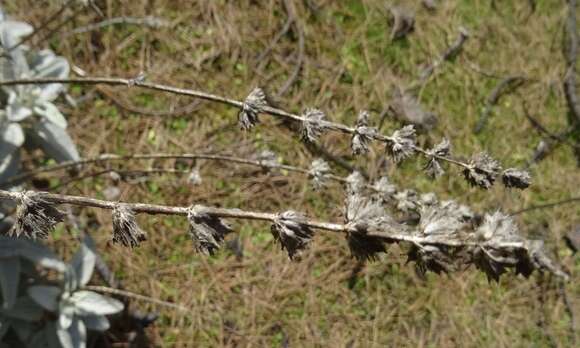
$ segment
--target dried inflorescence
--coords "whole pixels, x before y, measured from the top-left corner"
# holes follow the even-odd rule
[[[287,251],[289,258],[293,260],[302,253],[302,251],[306,249],[311,241],[314,234],[310,227],[304,223],[307,220],[303,214],[293,211],[286,211],[277,216],[271,228],[271,232],[275,240],[281,244],[282,249]]]
[[[213,255],[215,251],[219,249],[222,242],[227,234],[233,232],[233,229],[226,223],[218,217],[207,213],[204,207],[199,205],[195,205],[189,208],[187,217],[190,225],[189,229],[189,233],[192,239],[196,251],[202,253],[209,255]]]
[[[316,190],[320,189],[326,185],[327,177],[331,173],[331,169],[327,162],[322,159],[317,159],[312,162],[309,172],[310,177],[311,175],[313,185]]]
[[[407,253],[407,263],[411,262],[415,262],[415,271],[420,278],[425,279],[426,272],[429,271],[438,274],[446,273],[447,274],[455,271],[457,267],[453,253],[454,249],[443,246],[425,245],[413,245]]]
[[[310,142],[312,143],[316,142],[325,129],[324,124],[325,118],[325,114],[320,110],[313,108],[309,108],[304,112],[303,116],[305,119],[302,123],[300,132],[301,134],[301,139],[306,142]]]
[[[39,197],[35,197],[35,193],[23,192],[19,194],[19,200],[16,215],[16,222],[9,231],[9,235],[17,237],[23,236],[32,239],[46,239],[54,229],[56,224],[63,221],[64,217],[63,213],[56,208],[53,203],[47,201]]]
[[[390,182],[389,177],[383,176],[373,183],[372,187],[375,192],[375,197],[379,198],[379,200],[383,202],[387,202],[391,200],[394,194],[396,194],[397,190],[396,186]]]
[[[345,211],[344,213],[346,226],[348,227],[347,240],[352,256],[361,261],[368,260],[375,260],[380,252],[386,252],[386,240],[380,237],[369,235],[369,233],[376,232],[388,232],[402,228],[391,217],[387,215],[381,203],[365,196],[360,192],[354,191],[350,191],[347,195],[345,202]]]
[[[348,194],[355,193],[362,193],[366,186],[366,181],[362,174],[358,171],[354,170],[346,179],[346,190]]]
[[[422,234],[431,236],[435,235],[440,236],[450,236],[460,231],[464,227],[464,223],[460,217],[456,212],[438,204],[427,206],[423,206],[420,210],[420,216],[419,229]]]
[[[514,168],[510,168],[503,171],[502,176],[502,180],[505,187],[511,188],[515,188],[524,189],[530,186],[531,182],[531,178],[530,173],[524,170],[519,170]]]
[[[258,122],[258,114],[263,111],[263,109],[267,104],[266,98],[265,94],[261,88],[256,87],[252,91],[248,96],[243,103],[242,108],[238,115],[238,122],[240,126],[243,130],[248,130],[254,127]]]
[[[352,138],[351,147],[353,154],[358,155],[367,153],[369,150],[369,144],[375,135],[379,134],[377,128],[369,126],[369,113],[366,111],[360,111],[357,120]]]
[[[398,163],[404,159],[410,157],[414,153],[415,149],[415,140],[416,132],[413,125],[408,125],[398,130],[392,134],[390,139],[387,144],[387,150],[395,162]]]
[[[447,139],[443,139],[442,141],[433,148],[427,151],[428,161],[424,168],[427,174],[432,178],[437,178],[444,174],[445,171],[442,167],[440,162],[437,157],[449,157],[451,149],[450,143]]]
[[[143,241],[147,239],[146,233],[139,227],[136,221],[135,213],[133,211],[129,206],[122,204],[117,204],[114,208],[112,214],[113,232],[112,241],[127,247],[133,248],[139,245]]]
[[[255,158],[262,166],[270,168],[278,165],[278,157],[273,151],[267,150],[263,150],[255,156]]]
[[[406,212],[417,211],[419,204],[419,198],[417,192],[411,189],[408,189],[397,192],[393,197],[396,203],[396,208],[402,212]]]
[[[200,172],[199,169],[195,168],[193,169],[192,169],[187,179],[190,184],[196,186],[201,185],[203,180]]]
[[[485,189],[489,189],[494,183],[501,169],[500,163],[484,152],[482,152],[473,156],[467,168],[463,169],[464,178],[473,186],[478,186]]]

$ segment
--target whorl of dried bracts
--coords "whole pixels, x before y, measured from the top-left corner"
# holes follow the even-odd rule
[[[54,229],[56,224],[63,221],[64,217],[63,213],[56,208],[54,203],[49,202],[37,196],[33,193],[25,192],[19,193],[19,200],[16,213],[16,221],[8,233],[11,236],[19,237],[21,236],[32,239],[46,239]]]
[[[415,139],[416,133],[413,125],[408,125],[394,132],[391,136],[390,140],[387,144],[387,150],[395,162],[398,163],[407,158],[411,156],[415,151]]]
[[[213,255],[215,251],[219,249],[220,245],[223,241],[225,236],[233,231],[231,227],[220,218],[206,212],[203,206],[195,205],[190,207],[187,215],[189,223],[189,233],[194,244],[194,248],[196,251],[204,254]]]
[[[309,172],[310,177],[312,178],[312,182],[313,186],[316,190],[320,189],[326,185],[328,177],[331,173],[331,169],[327,162],[320,158],[314,160],[311,165]]]
[[[293,211],[286,211],[278,215],[271,227],[271,232],[275,240],[280,243],[282,249],[287,251],[289,258],[293,260],[301,255],[301,254],[308,246],[311,241],[314,234],[310,227],[303,223],[306,219],[303,214]]]
[[[112,239],[113,243],[117,243],[127,247],[133,248],[139,245],[143,241],[147,239],[146,233],[139,227],[136,221],[135,213],[127,205],[121,204],[117,204],[114,208],[112,213],[113,233]]]
[[[238,122],[240,127],[244,130],[248,130],[254,127],[258,122],[258,115],[262,112],[264,107],[267,106],[266,96],[262,89],[258,88],[254,88],[244,101],[241,109],[238,115]]]
[[[351,147],[353,154],[358,155],[367,153],[369,150],[369,145],[374,136],[379,133],[378,132],[377,128],[369,126],[369,113],[366,111],[360,111],[357,120],[351,142]]]
[[[464,169],[463,172],[465,179],[473,186],[478,186],[485,189],[489,189],[493,185],[498,174],[501,169],[499,162],[498,162],[486,153],[482,152],[473,156],[469,164],[469,167]]]
[[[531,182],[531,177],[528,171],[523,170],[519,170],[514,168],[509,168],[504,170],[502,174],[502,180],[505,187],[512,188],[524,189],[530,186]]]
[[[442,167],[440,162],[437,157],[446,157],[450,155],[451,147],[449,142],[447,139],[443,139],[442,141],[433,148],[427,151],[427,154],[429,157],[428,161],[424,168],[428,176],[432,178],[437,178],[444,174],[445,171]]]
[[[325,129],[323,124],[325,120],[325,114],[320,110],[313,108],[307,108],[302,116],[306,119],[302,123],[300,132],[302,141],[312,143],[316,142]]]

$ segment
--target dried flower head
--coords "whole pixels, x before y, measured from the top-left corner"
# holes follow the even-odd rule
[[[313,108],[307,108],[303,115],[305,119],[302,123],[300,132],[302,141],[314,143],[324,131],[325,127],[323,124],[325,120],[325,114],[321,111],[317,109]]]
[[[397,192],[393,197],[397,203],[396,207],[400,211],[405,212],[416,211],[419,205],[417,192],[409,189],[410,190],[405,190]]]
[[[255,158],[262,166],[270,168],[278,165],[278,157],[273,151],[267,150],[263,150],[255,156]]]
[[[416,133],[413,125],[408,125],[394,132],[391,136],[390,140],[387,144],[387,149],[389,153],[395,162],[398,163],[404,159],[410,157],[414,153],[415,149],[415,139]]]
[[[368,198],[357,192],[349,192],[345,201],[345,210],[344,214],[346,224],[349,229],[347,236],[347,240],[352,256],[361,261],[376,259],[377,255],[382,252],[386,252],[386,241],[384,238],[369,235],[369,233],[378,232],[385,232],[400,228],[400,226],[389,216],[386,213],[380,202]]]
[[[22,192],[19,196],[19,202],[16,213],[16,222],[9,231],[9,235],[17,237],[23,236],[32,239],[46,239],[50,233],[54,230],[56,224],[63,221],[64,217],[63,213],[56,208],[53,203],[47,201],[29,192]]]
[[[263,109],[267,104],[266,98],[265,94],[261,88],[255,87],[245,100],[242,105],[242,109],[239,113],[238,118],[238,122],[240,126],[243,130],[248,130],[254,127],[258,122],[258,114],[263,111]]]
[[[219,249],[220,245],[223,241],[225,236],[233,231],[229,225],[216,216],[208,214],[203,206],[199,205],[194,205],[189,208],[188,215],[188,220],[190,225],[189,229],[189,233],[192,239],[196,251],[202,253],[209,255],[213,255],[215,251]]]
[[[524,189],[530,186],[531,182],[531,178],[530,173],[524,170],[519,170],[514,168],[510,168],[503,171],[502,175],[502,179],[504,186],[509,188],[516,187],[514,188]]]
[[[113,230],[113,235],[112,240],[114,243],[118,243],[124,246],[133,248],[139,245],[143,241],[147,239],[146,233],[139,227],[136,221],[135,214],[129,206],[122,204],[117,204],[113,210],[112,214]]]
[[[287,251],[288,255],[291,260],[300,255],[308,246],[314,234],[310,227],[305,224],[305,217],[303,214],[292,211],[286,211],[277,216],[271,228],[271,232],[275,240],[281,244],[281,248]]]
[[[201,184],[203,180],[200,172],[199,169],[195,168],[193,169],[192,169],[187,179],[189,184],[196,186],[201,185]]]
[[[312,163],[308,174],[312,177],[312,181],[313,185],[316,190],[320,189],[325,186],[327,179],[328,175],[331,173],[331,169],[327,162],[319,158],[320,159],[315,159]]]
[[[396,186],[390,182],[387,176],[383,176],[373,183],[372,187],[375,192],[375,196],[379,198],[382,202],[386,202],[392,199],[393,195],[397,192]]]
[[[369,150],[369,144],[372,139],[379,131],[374,127],[369,127],[369,113],[366,111],[360,111],[357,120],[352,138],[351,147],[353,154],[358,155],[367,153]]]
[[[476,231],[476,236],[479,241],[488,241],[492,240],[500,242],[508,242],[521,241],[522,239],[519,235],[517,226],[512,218],[497,210],[495,213],[485,215],[483,222]]]
[[[442,141],[433,148],[427,151],[427,154],[429,157],[428,161],[424,168],[429,176],[432,178],[436,178],[444,174],[444,170],[441,165],[437,157],[445,157],[449,156],[451,148],[449,141],[447,139],[443,139]]]
[[[454,212],[438,205],[433,205],[429,206],[423,206],[420,210],[420,217],[419,228],[422,233],[426,235],[445,235],[449,236],[458,232],[463,228],[464,224]]]
[[[464,169],[463,172],[465,179],[473,186],[478,186],[485,189],[489,189],[494,184],[496,177],[501,169],[500,164],[486,153],[484,151],[473,156],[469,164],[469,167]]]
[[[358,171],[354,170],[346,179],[346,190],[349,194],[354,193],[362,193],[366,186],[366,181],[362,174]]]

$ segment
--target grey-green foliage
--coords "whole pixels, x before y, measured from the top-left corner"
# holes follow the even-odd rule
[[[31,148],[41,148],[46,155],[58,161],[79,160],[79,155],[75,145],[66,130],[68,122],[53,101],[65,90],[63,84],[32,84],[30,85],[4,86],[0,90],[0,185],[8,178],[17,174],[20,168],[20,148],[24,146]],[[68,78],[70,68],[66,59],[55,55],[52,51],[47,49],[38,51],[29,49],[25,44],[19,45],[22,39],[33,32],[33,28],[29,24],[8,19],[0,12],[0,78],[6,80],[24,78]]]
[[[95,266],[96,256],[92,246],[84,240],[79,251],[75,254],[69,264],[63,262],[45,246],[28,240],[0,236],[0,346],[4,343],[10,346],[43,347],[60,347],[69,348],[86,347],[87,337],[87,330],[104,331],[110,327],[106,315],[118,313],[124,308],[120,301],[83,289],[91,278]],[[57,281],[46,279],[46,272],[39,272],[38,268],[54,270],[59,276]]]

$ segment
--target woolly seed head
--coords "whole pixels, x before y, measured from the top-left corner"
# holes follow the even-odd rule
[[[113,243],[124,245],[122,246],[133,248],[137,246],[143,241],[147,239],[146,233],[138,226],[133,210],[125,204],[119,204],[114,207],[112,214],[113,230],[113,235],[112,239]]]
[[[419,227],[422,233],[426,235],[451,235],[459,231],[463,227],[463,223],[457,215],[450,211],[437,205],[432,205],[428,206],[423,206],[420,210],[420,217]]]
[[[502,180],[505,187],[510,188],[515,187],[513,188],[524,189],[530,186],[531,182],[531,178],[530,173],[524,170],[519,170],[514,168],[510,168],[503,171],[502,176]]]
[[[433,148],[427,151],[427,155],[430,157],[424,169],[431,178],[436,178],[444,174],[444,170],[441,165],[439,161],[435,156],[445,157],[449,156],[451,149],[450,143],[447,139],[443,139],[442,141]]]
[[[247,97],[243,103],[242,108],[238,115],[238,122],[242,130],[248,130],[254,127],[258,122],[258,114],[263,111],[263,109],[267,104],[266,98],[265,94],[261,88],[255,87]]]
[[[64,215],[61,211],[54,207],[54,203],[49,202],[37,196],[33,193],[27,192],[21,192],[16,214],[16,221],[8,233],[11,236],[19,237],[23,236],[30,239],[46,239],[50,233],[54,230],[56,224],[64,220]]]
[[[415,262],[415,270],[418,276],[422,279],[426,279],[425,274],[429,271],[439,274],[445,273],[446,274],[450,273],[456,269],[456,268],[453,262],[453,257],[449,253],[448,249],[440,246],[430,245],[421,245],[423,246],[413,245],[407,253],[407,263],[411,262]]]
[[[418,197],[417,192],[413,190],[409,189],[397,192],[393,197],[397,203],[396,206],[399,211],[404,212],[416,211],[419,205]]]
[[[463,172],[465,179],[473,186],[478,186],[484,189],[488,189],[493,185],[498,174],[501,169],[501,165],[484,151],[473,156],[469,164],[469,168],[465,168]]]
[[[416,133],[413,125],[408,125],[398,130],[393,133],[390,140],[387,144],[387,149],[393,160],[397,163],[401,162],[402,160],[411,156],[414,152],[415,143],[415,139]]]
[[[312,182],[315,190],[320,189],[325,186],[327,180],[327,176],[331,173],[331,169],[327,162],[320,158],[314,160],[311,165],[309,172],[309,174],[312,178]]]
[[[308,246],[314,234],[312,230],[304,223],[306,219],[304,215],[293,211],[287,211],[280,214],[278,214],[271,228],[271,232],[275,240],[280,243],[282,249],[287,251],[290,260],[294,260],[295,257],[300,255]]]
[[[482,223],[476,231],[476,236],[479,241],[488,241],[492,240],[508,242],[515,241],[519,241],[522,239],[519,235],[517,226],[512,218],[498,211],[492,214],[486,214]]]
[[[366,186],[366,181],[365,179],[360,172],[355,170],[346,178],[347,183],[346,184],[346,190],[349,194],[358,193],[362,193],[362,192]]]
[[[372,187],[376,194],[380,199],[381,201],[386,202],[390,200],[397,191],[396,186],[390,182],[390,180],[385,175],[373,183]]]
[[[324,132],[325,128],[323,124],[322,124],[325,120],[325,114],[321,111],[317,109],[313,108],[307,108],[303,115],[305,119],[302,123],[300,132],[302,141],[307,142],[313,143],[317,141],[320,135]]]
[[[218,217],[208,214],[203,206],[195,205],[188,210],[188,220],[190,225],[189,229],[189,233],[192,239],[196,251],[204,254],[211,255],[220,248],[220,245],[223,241],[226,234],[233,232],[232,228]]]
[[[187,179],[189,184],[196,186],[201,185],[201,184],[203,180],[200,172],[199,169],[195,168],[190,172],[190,173]]]
[[[374,127],[369,127],[369,113],[366,111],[360,111],[357,120],[355,127],[355,131],[352,137],[351,147],[353,154],[358,155],[367,153],[369,150],[368,148],[373,136],[375,136],[379,131]]]

